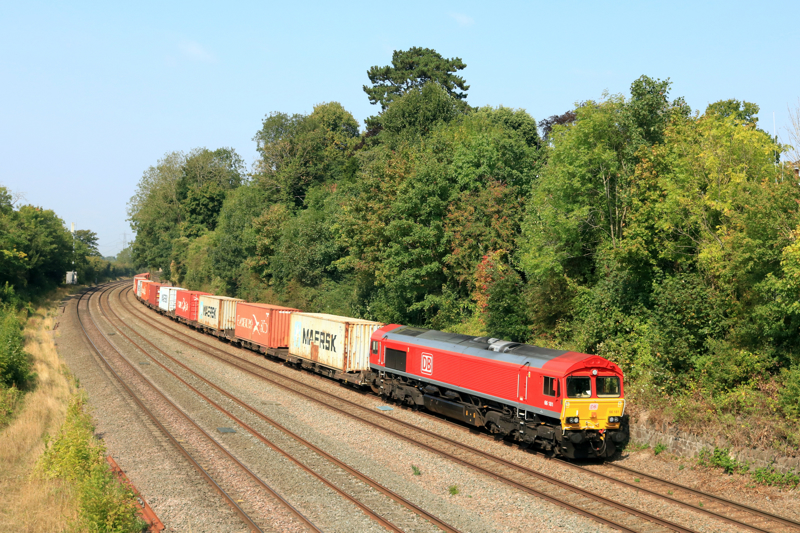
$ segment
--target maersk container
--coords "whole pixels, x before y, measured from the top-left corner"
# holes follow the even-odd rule
[[[201,324],[216,330],[235,330],[236,319],[235,304],[243,300],[229,297],[210,295],[201,295],[199,300],[197,321]]]
[[[290,326],[290,315],[300,310],[268,304],[240,302],[236,304],[236,318],[235,337],[248,341],[267,348],[285,348],[289,346]]]
[[[192,322],[196,322],[198,318],[198,314],[199,300],[200,296],[209,294],[205,292],[184,290],[184,291],[176,291],[176,301],[175,310],[176,316],[181,317]]]
[[[384,325],[380,323],[359,319],[325,314],[296,312],[291,314],[291,335],[289,347],[289,354],[319,363],[343,372],[356,372],[370,370],[369,353],[371,334]]]
[[[175,311],[177,294],[180,291],[185,291],[186,289],[175,287],[162,287],[159,298],[159,308],[167,312]]]

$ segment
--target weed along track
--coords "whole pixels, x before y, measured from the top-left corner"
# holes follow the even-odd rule
[[[765,531],[783,531],[779,529],[767,529],[710,510],[693,508],[655,491],[640,491],[640,487],[630,486],[619,489],[619,485],[588,470],[581,472],[589,486],[564,480],[562,476],[549,475],[513,462],[404,421],[381,414],[375,410],[343,397],[253,362],[252,352],[241,351],[249,357],[241,357],[231,353],[232,349],[216,342],[212,344],[196,338],[189,328],[176,327],[150,317],[143,308],[130,298],[130,288],[117,292],[118,303],[150,332],[154,331],[216,361],[232,367],[246,375],[282,389],[289,395],[314,403],[320,409],[346,420],[356,420],[373,428],[377,439],[381,435],[399,439],[517,490],[547,501],[569,511],[621,531],[695,531],[700,517],[709,525],[698,530],[732,531],[736,530]],[[626,492],[631,493],[624,497],[618,494]],[[648,494],[645,499],[641,498],[642,492]]]
[[[111,341],[92,315],[91,305],[97,290],[82,294],[78,304],[78,320],[85,336],[102,364],[124,389],[130,397],[177,449],[235,512],[245,526],[253,531],[266,531],[295,530],[320,531],[312,522],[285,500],[231,453],[224,446],[182,409],[166,396],[157,385],[135,367]],[[276,529],[264,515],[263,510],[276,508],[276,500],[288,512]],[[84,322],[81,310],[81,302],[87,293],[85,312],[90,322]],[[267,495],[274,501],[265,503],[263,495]]]
[[[402,511],[386,508],[396,504],[430,522],[432,531],[440,530],[452,533],[458,533],[458,530],[367,476],[357,471],[313,444],[205,378],[159,348],[136,331],[132,332],[159,355],[152,355],[123,331],[124,322],[111,308],[107,300],[104,308],[101,295],[100,308],[105,314],[116,331],[154,363],[221,413],[228,417],[260,442],[279,454],[343,498],[356,506],[368,517],[387,530],[404,531],[385,515],[395,515],[395,520],[418,531],[424,529],[421,524],[402,516]],[[244,421],[244,417],[256,418],[281,432],[294,442],[283,443],[291,452],[284,450],[258,430]],[[320,461],[330,463],[339,469],[333,480],[327,479],[317,471],[331,471],[330,465],[318,465]],[[227,409],[219,403],[226,400],[235,408]],[[197,386],[190,384],[187,380],[193,381]],[[238,415],[233,413],[234,409],[239,411]],[[206,389],[205,394],[198,387]],[[347,491],[339,487],[348,487]],[[216,401],[210,396],[217,396]],[[183,379],[178,373],[187,377]],[[304,457],[302,461],[296,457]]]

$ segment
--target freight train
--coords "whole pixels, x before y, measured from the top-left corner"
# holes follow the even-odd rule
[[[600,356],[550,349],[488,337],[478,337],[318,313],[305,313],[298,309],[240,300],[174,287],[149,280],[149,273],[135,276],[133,290],[139,301],[172,319],[235,344],[353,386],[368,389],[383,398],[437,413],[499,436],[566,458],[609,458],[629,440],[629,429],[625,413],[624,378],[620,367]]]

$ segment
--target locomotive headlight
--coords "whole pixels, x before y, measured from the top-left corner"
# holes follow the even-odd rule
[[[612,424],[616,424],[620,422],[620,417],[616,416],[610,416],[608,419],[608,423]]]
[[[569,424],[578,424],[579,422],[579,417],[567,417],[565,421]]]

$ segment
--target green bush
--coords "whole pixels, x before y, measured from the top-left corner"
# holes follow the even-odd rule
[[[740,473],[745,473],[749,471],[749,465],[746,463],[742,463],[731,457],[728,448],[719,448],[715,447],[713,451],[705,449],[700,452],[698,462],[702,466],[709,466],[722,468],[727,474]]]
[[[23,350],[24,338],[22,332],[22,327],[17,317],[14,309],[8,306],[2,306],[0,310],[0,387],[8,387],[15,386],[20,388],[27,384],[33,377],[29,355]]]
[[[0,428],[2,428],[10,422],[13,416],[16,411],[23,393],[17,388],[13,386],[9,388],[4,388],[0,385]]]
[[[146,525],[137,515],[135,494],[131,489],[122,485],[114,476],[105,460],[105,446],[93,436],[94,428],[90,417],[86,410],[86,395],[79,393],[74,396],[69,404],[66,419],[55,439],[46,439],[47,447],[36,468],[43,477],[62,479],[71,483],[76,489],[79,505],[79,529],[93,533],[107,532],[122,533],[143,531]]]
[[[783,385],[780,391],[780,403],[786,415],[795,418],[800,418],[800,365],[795,365],[789,369],[784,369],[782,373]]]

